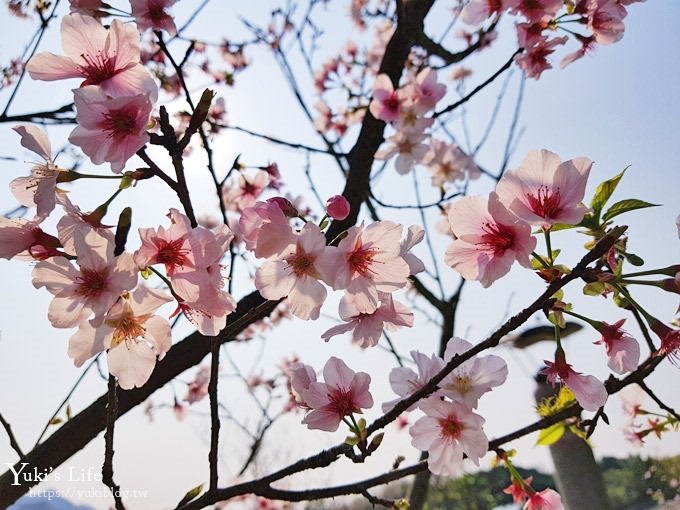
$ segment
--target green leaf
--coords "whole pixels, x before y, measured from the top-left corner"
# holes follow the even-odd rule
[[[536,445],[541,446],[549,446],[557,442],[563,435],[565,431],[564,423],[561,422],[554,424],[547,428],[540,431],[536,444]]]
[[[634,254],[628,253],[623,253],[623,256],[627,259],[629,263],[635,266],[643,266],[644,264],[644,260],[640,257]]]
[[[122,190],[130,188],[135,182],[135,180],[131,175],[127,174],[126,174],[120,179],[119,189],[123,189]]]
[[[603,221],[607,221],[619,215],[633,210],[657,206],[660,204],[654,204],[638,199],[626,199],[613,204],[602,216]]]
[[[346,444],[352,446],[356,446],[359,442],[360,441],[358,437],[353,435],[351,436],[347,436],[344,442]]]
[[[585,285],[583,289],[583,294],[590,296],[598,296],[602,295],[605,291],[606,287],[604,282],[599,282],[591,282]]]
[[[201,484],[191,489],[185,494],[181,500],[176,506],[180,507],[188,503],[198,497],[203,490],[204,484]]]
[[[553,224],[550,229],[550,232],[554,232],[563,230],[572,229],[577,227],[580,225],[573,225],[561,223],[557,223],[559,224]],[[543,229],[539,229],[538,231],[533,233],[543,233]]]
[[[62,423],[63,420],[61,418],[55,417],[49,421],[49,425],[57,425],[61,423]]]
[[[593,215],[595,219],[599,219],[602,209],[615,190],[628,167],[622,171],[622,172],[610,179],[599,184],[592,200],[590,206],[593,211]]]

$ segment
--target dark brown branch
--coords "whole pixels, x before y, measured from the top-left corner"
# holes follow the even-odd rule
[[[638,384],[656,404],[671,415],[680,423],[680,415],[672,408],[666,404],[648,387],[644,381],[640,381],[636,384]]]
[[[487,30],[480,30],[477,40],[467,48],[465,50],[455,53],[448,50],[439,43],[428,37],[425,33],[421,33],[417,40],[417,44],[427,51],[431,55],[435,55],[444,61],[445,65],[449,65],[460,62],[472,54],[484,44],[487,34],[493,32],[499,20],[495,20]]]
[[[74,103],[70,103],[54,110],[36,112],[17,115],[0,115],[0,122],[21,122],[26,121],[31,122],[48,119],[53,120],[62,120],[58,115],[62,113],[70,113],[74,111]],[[67,119],[75,124],[75,119]]]
[[[208,493],[214,495],[217,489],[218,477],[218,454],[220,423],[218,408],[218,388],[219,366],[220,343],[218,337],[210,338],[211,350],[211,358],[210,379],[208,389],[210,405],[211,426],[210,443],[210,448],[208,457],[209,463],[209,486]]]
[[[10,425],[5,419],[0,412],[0,422],[3,426],[8,436],[10,444],[12,448],[18,455],[21,461],[25,461],[25,455],[19,445],[14,435]]]
[[[513,53],[513,54],[495,73],[465,96],[456,102],[433,114],[432,117],[437,118],[444,114],[454,110],[468,101],[478,93],[490,84],[511,66],[514,61],[515,57],[521,53],[524,49],[520,48]]]
[[[126,510],[120,496],[120,488],[115,482],[113,476],[113,460],[114,450],[113,446],[115,422],[117,418],[117,397],[116,392],[117,384],[115,376],[109,374],[108,383],[107,405],[106,412],[106,429],[104,437],[105,441],[105,451],[104,460],[102,468],[102,481],[110,490],[113,496],[116,510]]]

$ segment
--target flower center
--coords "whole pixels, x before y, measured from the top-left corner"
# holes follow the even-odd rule
[[[155,259],[160,263],[165,264],[169,272],[179,267],[183,267],[187,263],[188,259],[187,255],[190,250],[182,248],[184,242],[184,238],[182,238],[169,241],[161,239],[158,244],[158,251]]]
[[[116,75],[117,71],[115,67],[115,56],[110,56],[105,54],[98,50],[94,55],[84,53],[80,55],[87,65],[80,65],[76,67],[82,74],[86,78],[82,85],[98,85]]]
[[[460,422],[456,416],[448,416],[447,418],[439,420],[440,429],[440,433],[444,438],[449,439],[458,439],[460,435],[464,428],[463,424]]]
[[[366,247],[359,244],[350,254],[348,260],[349,265],[352,271],[363,276],[370,272],[370,267],[373,262],[373,258],[375,254],[375,249]]]
[[[512,248],[514,243],[514,234],[513,230],[502,224],[488,222],[484,222],[481,228],[484,233],[482,236],[482,241],[480,244],[493,251],[494,255],[498,254],[502,254],[507,250]]]
[[[118,320],[112,323],[106,322],[115,328],[111,345],[112,348],[126,340],[132,340],[144,336],[146,331],[143,324],[148,316],[141,317],[137,317],[130,313]]]
[[[298,253],[286,259],[287,264],[292,268],[294,273],[296,277],[300,277],[304,275],[308,275],[313,276],[316,274],[314,266],[314,261],[307,253],[301,252],[303,253]]]
[[[358,409],[354,404],[351,392],[342,388],[338,388],[328,394],[331,408],[341,417],[346,416],[358,410]]]
[[[108,271],[106,268],[100,271],[87,269],[81,269],[81,276],[76,278],[78,285],[76,293],[88,299],[98,298],[106,288],[108,283]]]
[[[544,185],[541,185],[535,194],[527,193],[527,197],[531,210],[537,215],[547,219],[554,218],[561,212],[560,199],[560,193],[559,188],[554,192]]]
[[[123,109],[111,110],[104,114],[100,126],[103,131],[108,132],[108,138],[122,138],[134,134],[139,130],[136,127],[136,113]]]

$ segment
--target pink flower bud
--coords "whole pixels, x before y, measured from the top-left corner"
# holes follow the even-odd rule
[[[343,220],[349,216],[350,210],[350,205],[346,198],[341,195],[336,195],[329,198],[326,203],[326,208],[328,215],[332,218],[336,220]]]
[[[277,196],[279,197],[273,197],[268,199],[267,202],[271,203],[275,203],[282,211],[287,217],[296,217],[300,214],[297,210],[289,200],[283,197]]]

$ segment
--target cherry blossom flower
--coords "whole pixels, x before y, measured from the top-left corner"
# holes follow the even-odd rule
[[[425,233],[424,229],[418,225],[412,225],[407,229],[406,236],[402,241],[400,248],[400,254],[409,267],[410,275],[413,276],[425,270],[425,265],[417,256],[410,252],[411,249],[424,240]]]
[[[316,265],[316,261],[323,253],[326,248],[326,239],[316,224],[306,223],[298,235],[293,236],[292,243],[278,255],[274,257],[258,268],[255,275],[255,285],[265,299],[276,300],[287,296],[291,313],[304,320],[317,319],[320,313],[320,309],[326,298],[327,294],[326,288],[318,280],[323,277]]]
[[[70,13],[76,13],[96,18],[104,16],[108,14],[103,10],[102,0],[69,0]]]
[[[493,15],[500,14],[507,9],[507,0],[470,0],[461,11],[461,18],[463,22],[469,25],[477,25]]]
[[[651,329],[658,335],[661,340],[661,344],[658,350],[654,352],[654,356],[667,356],[670,362],[680,368],[680,331],[669,327],[657,320],[654,320],[649,323]]]
[[[162,359],[172,345],[170,326],[167,320],[153,313],[161,306],[173,300],[170,296],[159,291],[139,285],[133,292],[123,294],[107,313],[102,323],[95,328],[88,322],[81,323],[79,329],[69,340],[68,354],[74,361],[75,365],[79,367],[89,358],[106,349],[109,372],[116,377],[121,388],[128,389],[142,386],[150,377],[156,362],[156,358]]]
[[[283,369],[288,378],[289,390],[291,397],[294,401],[297,407],[307,410],[311,409],[310,405],[306,403],[302,396],[302,392],[308,390],[311,384],[317,382],[317,378],[316,373],[312,367],[298,362],[288,363]]]
[[[57,249],[62,246],[58,239],[51,235],[44,232],[39,226],[42,219],[27,220],[23,218],[8,218],[0,215],[0,257],[9,260],[13,258],[43,260],[50,257],[64,254]]]
[[[13,128],[21,137],[21,145],[41,157],[45,162],[35,164],[31,170],[31,176],[15,178],[10,184],[11,191],[19,203],[27,207],[36,207],[36,216],[43,218],[47,217],[55,207],[55,194],[57,190],[57,179],[62,170],[55,165],[52,159],[50,142],[43,130],[31,124],[22,124]]]
[[[535,492],[529,497],[522,510],[564,510],[560,495],[553,489],[547,488],[539,492]]]
[[[310,429],[318,429],[331,432],[335,431],[344,417],[357,413],[361,414],[363,409],[373,407],[373,400],[369,390],[370,378],[369,374],[362,372],[355,373],[341,360],[335,357],[331,357],[323,368],[324,383],[310,380],[307,388],[300,388],[300,393],[302,400],[311,410],[302,421]]]
[[[96,327],[102,323],[105,315],[118,299],[122,293],[133,288],[137,281],[137,271],[131,254],[125,252],[116,257],[113,256],[114,244],[111,240],[92,230],[85,235],[80,231],[74,231],[74,244],[79,268],[75,268],[70,260],[61,256],[38,262],[33,271],[33,285],[37,288],[44,287],[55,296],[49,306],[48,319],[55,328],[68,328],[73,327],[88,319],[93,313],[92,326]]]
[[[529,22],[534,23],[553,18],[564,4],[564,0],[509,0],[508,6],[511,12],[523,15]]]
[[[607,391],[603,383],[593,376],[582,374],[574,371],[570,365],[566,363],[566,359],[563,351],[560,349],[556,352],[555,363],[545,360],[546,367],[540,372],[546,376],[548,382],[554,385],[558,381],[567,386],[574,394],[578,402],[585,410],[593,412],[603,406],[607,399],[608,395]]]
[[[529,496],[527,490],[530,486],[533,477],[529,475],[529,477],[523,480],[513,478],[511,485],[503,489],[503,493],[511,495],[515,504],[522,504]]]
[[[602,334],[602,338],[594,343],[605,345],[608,358],[608,367],[617,374],[623,374],[635,370],[638,366],[640,355],[640,349],[637,340],[626,333],[621,327],[626,319],[622,319],[613,324],[609,324],[603,321],[598,324],[598,330]]]
[[[504,383],[508,374],[507,363],[497,355],[475,356],[460,365],[444,378],[439,385],[443,395],[451,399],[462,403],[471,408],[476,408],[480,397],[485,393]],[[462,354],[473,347],[471,343],[461,338],[453,337],[448,341],[444,357],[445,364],[456,355]]]
[[[437,139],[430,140],[430,147],[429,151],[423,159],[422,163],[426,166],[432,175],[432,186],[442,186],[447,182],[453,182],[463,180],[467,177],[471,179],[477,179],[481,174],[479,169],[472,159],[461,150],[457,144],[453,143],[447,143]]]
[[[333,218],[335,220],[342,220],[346,219],[349,215],[350,211],[350,204],[344,196],[340,195],[336,195],[329,198],[326,203],[326,211],[329,217]]]
[[[226,206],[231,210],[242,211],[247,208],[253,206],[257,200],[271,181],[270,175],[266,172],[258,169],[254,174],[247,176],[243,174],[239,175],[235,183],[233,182],[229,185],[224,187],[223,192],[223,199]]]
[[[382,404],[382,409],[385,413],[392,409],[397,403],[419,390],[433,378],[445,365],[444,361],[438,356],[434,354],[428,356],[418,351],[411,351],[410,354],[416,364],[418,373],[407,367],[396,367],[392,369],[389,375],[389,381],[393,391],[401,398],[386,402]],[[415,403],[406,410],[411,412],[419,404]]]
[[[210,379],[210,365],[202,365],[196,373],[193,381],[188,384],[187,393],[184,399],[186,401],[190,404],[200,401],[208,395],[208,387]]]
[[[437,82],[437,74],[436,70],[426,67],[419,72],[410,82],[411,86],[410,96],[416,115],[422,115],[434,109],[437,103],[443,98],[446,93],[446,85]]]
[[[364,313],[371,313],[377,308],[379,299],[378,292],[391,293],[405,286],[410,272],[408,265],[401,255],[401,239],[402,225],[389,221],[379,221],[366,226],[355,226],[348,229],[346,238],[342,239],[337,247],[329,247],[317,261],[317,266],[324,275],[334,275],[333,281],[329,282],[335,290],[343,289],[352,296],[353,302],[357,309]]]
[[[498,183],[496,190],[501,201],[510,211],[531,224],[549,228],[552,224],[561,223],[574,225],[580,222],[588,208],[582,204],[588,177],[592,164],[590,159],[581,157],[562,162],[557,154],[544,149],[529,152],[518,169],[507,171]]]
[[[79,125],[74,129],[69,137],[69,141],[83,150],[96,165],[106,162],[110,162],[112,171],[119,173],[131,157],[148,142],[149,136],[146,131],[152,106],[147,95],[143,94],[110,99],[99,87],[90,86],[74,90],[74,98],[77,111],[76,119]]]
[[[100,236],[108,238],[113,244],[114,240],[114,234],[111,226],[102,225],[99,217],[93,213],[88,213],[81,211],[79,207],[71,202],[67,194],[58,194],[57,198],[65,213],[61,218],[57,224],[58,237],[64,248],[65,252],[71,255],[76,255],[74,243],[74,231],[80,231],[81,235],[85,235],[92,230],[96,231]]]
[[[100,86],[106,94],[111,97],[145,95],[154,103],[157,98],[157,87],[149,72],[140,62],[140,48],[139,35],[134,25],[121,23],[118,19],[113,20],[108,30],[92,17],[75,13],[62,17],[61,32],[62,46],[67,56],[60,56],[47,52],[37,54],[27,63],[27,70],[33,79],[50,81],[79,77],[85,79],[80,86],[95,85]]]
[[[405,306],[397,301],[393,301],[390,294],[380,293],[380,305],[371,313],[360,312],[352,295],[346,295],[341,299],[339,307],[339,317],[347,323],[335,326],[324,332],[321,336],[325,341],[329,341],[333,336],[347,332],[352,331],[352,342],[363,348],[377,345],[384,329],[392,332],[400,327],[412,327],[414,318],[413,313]]]
[[[446,251],[445,262],[465,278],[471,280],[479,280],[483,287],[488,287],[496,280],[508,273],[515,259],[523,267],[531,267],[529,255],[535,248],[537,240],[531,235],[531,227],[511,214],[499,200],[497,194],[493,192],[487,198],[475,196],[465,197],[451,204],[448,216],[451,229],[456,238]]]
[[[221,273],[222,267],[218,264],[214,264],[205,269],[210,277],[209,286],[202,288],[199,298],[193,301],[181,301],[172,316],[181,313],[195,326],[200,333],[206,336],[217,336],[226,326],[227,315],[235,311],[236,303],[232,295],[224,290],[224,278]]]
[[[426,414],[408,429],[412,438],[411,445],[423,451],[428,450],[428,468],[434,474],[442,476],[454,476],[461,473],[464,453],[475,465],[479,465],[479,460],[488,450],[488,440],[482,428],[485,421],[482,417],[476,414],[463,404],[441,400],[433,396],[420,403],[420,409]]]
[[[525,48],[525,51],[515,57],[515,61],[520,68],[524,70],[526,77],[531,78],[539,79],[542,72],[553,67],[546,58],[555,51],[556,46],[565,44],[568,40],[568,36],[563,36],[550,39],[544,38],[532,46]]]
[[[399,174],[403,175],[409,173],[417,163],[421,162],[430,148],[422,141],[426,139],[423,133],[417,130],[402,130],[397,131],[394,135],[387,138],[385,145],[378,150],[375,155],[375,159],[382,160],[388,160],[396,154],[395,168]]]
[[[381,74],[376,77],[373,89],[373,98],[369,105],[369,110],[376,119],[391,123],[396,122],[400,117],[403,99],[400,95],[398,90],[394,90],[391,79],[385,74]]]
[[[560,68],[564,69],[566,67],[574,61],[583,57],[588,53],[592,51],[596,43],[595,38],[593,37],[586,37],[578,34],[574,34],[576,38],[581,44],[580,48],[576,51],[571,53],[564,56],[560,64]]]
[[[186,301],[193,302],[199,300],[202,291],[214,285],[211,281],[214,277],[206,269],[220,260],[228,248],[233,236],[227,225],[221,225],[212,231],[202,227],[192,228],[188,217],[173,208],[168,215],[172,224],[167,229],[161,226],[157,229],[149,228],[138,229],[143,244],[134,254],[135,262],[140,269],[156,264],[164,264],[166,272],[172,283],[174,291]]]
[[[239,228],[247,249],[252,251],[257,258],[268,258],[278,254],[291,243],[293,232],[284,213],[278,203],[271,201],[257,203],[244,209],[239,220]]]
[[[171,36],[177,35],[177,28],[171,15],[167,13],[166,9],[174,4],[178,0],[130,0],[132,15],[135,19],[139,31],[143,32],[148,29],[159,30],[165,30]]]

